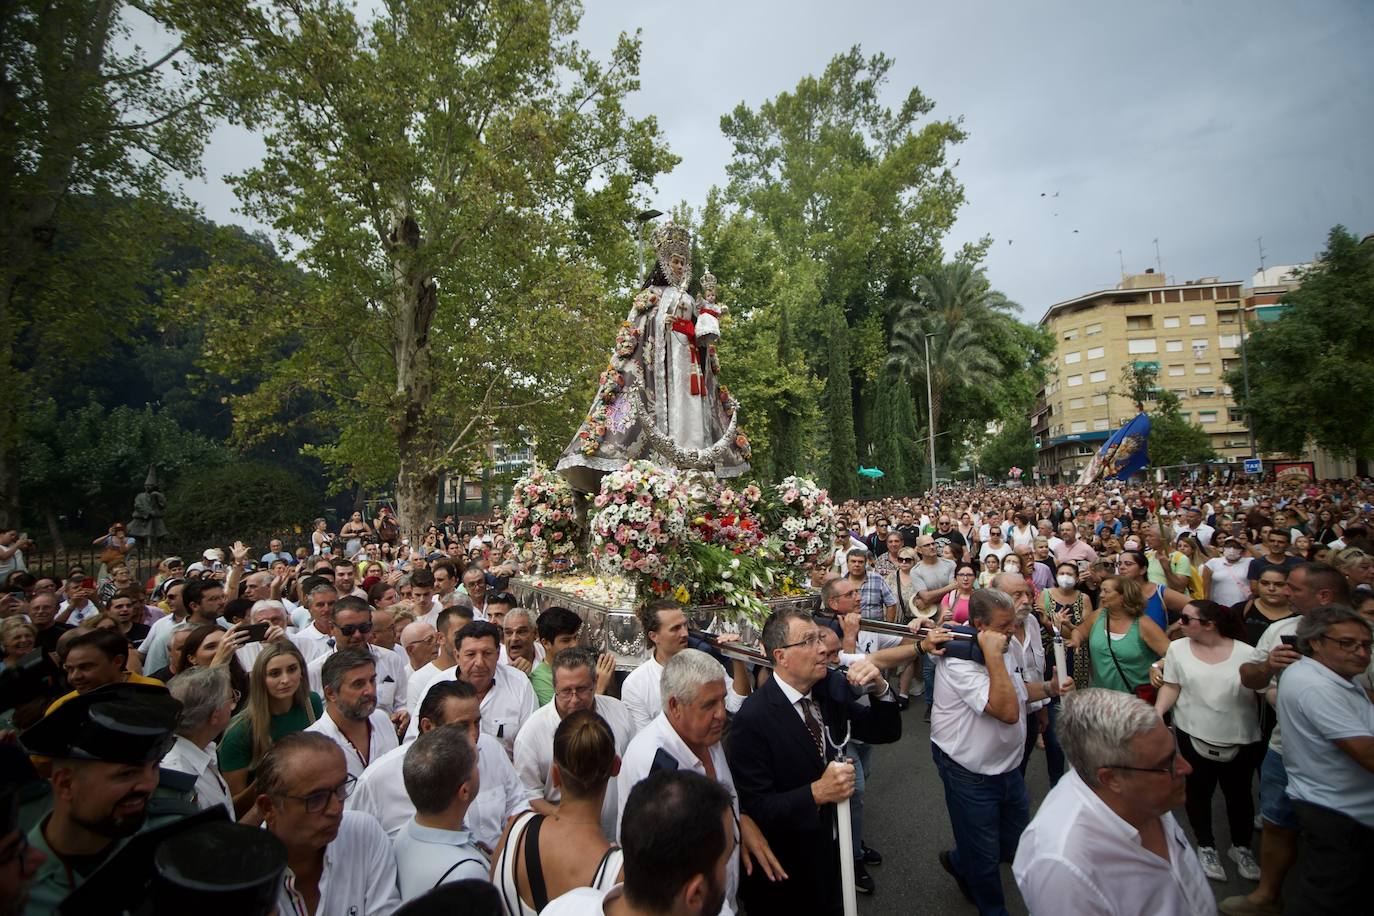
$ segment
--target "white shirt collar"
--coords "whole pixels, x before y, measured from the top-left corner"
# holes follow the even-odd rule
[[[775,675],[775,680],[790,704],[794,706],[802,699],[809,697],[809,692],[804,694],[794,688],[783,679]]]

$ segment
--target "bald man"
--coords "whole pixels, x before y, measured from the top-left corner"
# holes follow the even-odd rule
[[[399,643],[408,658],[407,674],[412,674],[431,662],[438,654],[437,632],[434,626],[421,620],[416,620],[405,626],[400,634]]]

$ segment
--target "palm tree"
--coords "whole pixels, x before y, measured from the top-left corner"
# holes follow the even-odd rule
[[[983,272],[966,262],[954,261],[945,263],[918,276],[916,280],[917,297],[927,311],[942,314],[949,328],[957,328],[966,324],[980,325],[993,311],[1011,315],[1014,307],[1004,294],[991,288]]]
[[[991,383],[1001,371],[1001,365],[980,342],[978,332],[969,321],[950,326],[947,313],[930,311],[920,303],[907,302],[898,314],[890,340],[886,371],[893,378],[910,382],[918,393],[926,385],[926,334],[931,335],[929,351],[930,379],[930,420],[935,431],[939,432],[942,403],[949,392],[963,385],[978,386]]]

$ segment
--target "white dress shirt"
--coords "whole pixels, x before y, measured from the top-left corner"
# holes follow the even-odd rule
[[[290,640],[297,646],[305,660],[307,665],[317,657],[331,653],[333,649],[333,639],[332,634],[321,632],[313,623],[309,623],[289,636]]]
[[[622,758],[621,767],[617,780],[618,806],[615,835],[619,837],[619,826],[624,810],[624,806],[634,785],[651,775],[656,753],[662,748],[677,762],[679,769],[707,775],[704,765],[678,734],[664,714],[660,713],[646,727],[635,734]],[[714,772],[714,778],[730,793],[735,819],[739,818],[739,802],[723,746],[718,742],[709,749]],[[730,857],[727,869],[726,894],[721,913],[730,916],[735,912],[735,902],[739,881],[739,854]]]
[[[1217,901],[1198,858],[1171,812],[1161,817],[1169,853],[1168,861],[1143,848],[1138,831],[1115,813],[1071,769],[1049,793],[1020,839],[1012,873],[1031,914],[1070,913],[1081,916],[1212,916],[1217,912]]]
[[[368,644],[368,650],[376,662],[376,686],[378,707],[390,714],[407,707],[407,677],[402,657],[393,650]],[[322,685],[322,666],[335,650],[331,650],[308,661],[307,672],[311,689],[320,696],[324,696]]]
[[[419,719],[419,709],[432,682],[442,671],[436,666],[437,658],[418,668],[408,676],[407,687],[407,704],[412,723]],[[413,740],[413,736],[409,730],[405,737],[406,741]]]
[[[395,856],[388,838],[373,818],[359,812],[344,810],[336,839],[325,848],[323,869],[319,881],[319,904],[315,912],[319,914],[348,914],[352,916],[389,916],[400,904]],[[304,900],[296,890],[294,876],[289,867],[283,872],[282,887],[278,896],[278,914],[308,914]]]
[[[623,897],[623,884],[617,884],[607,891],[588,887],[575,888],[552,900],[541,912],[540,916],[603,916],[606,904]]]
[[[216,760],[216,745],[212,741],[202,750],[184,736],[178,735],[172,747],[160,762],[161,768],[197,776],[194,801],[202,811],[219,804],[223,806],[231,819],[235,818],[231,795],[228,787],[219,771]]]
[[[465,825],[477,841],[494,849],[508,819],[529,809],[529,797],[500,743],[489,735],[482,733],[477,744],[479,792],[465,815]],[[390,837],[395,838],[416,811],[404,787],[402,764],[409,744],[392,749],[376,760],[363,772],[345,805],[346,809],[364,812],[376,818]]]
[[[1024,684],[1039,683],[1047,680],[1047,667],[1040,626],[1037,618],[1033,615],[1028,615],[1024,623],[1025,637],[1024,642],[1013,634],[1008,643],[1008,654],[1012,655],[1014,671],[1019,672],[1019,676]],[[1027,712],[1035,711],[1048,705],[1051,700],[1047,698],[1027,703]]]
[[[360,751],[344,736],[335,723],[327,705],[324,713],[304,730],[324,734],[336,743],[343,750],[349,775],[359,777],[370,764],[376,761],[389,751],[398,746],[395,729],[386,713],[379,708],[373,711],[368,721],[370,726],[370,737],[367,760],[363,760]]]
[[[553,741],[555,732],[561,721],[554,701],[539,708],[522,727],[514,745],[514,766],[527,793],[532,797],[541,797],[552,804],[558,804],[562,792],[552,783]],[[624,756],[632,735],[629,713],[621,701],[610,697],[595,696],[596,711],[612,729],[617,755]],[[601,816],[602,827],[607,836],[615,836],[619,806],[617,802],[617,783],[612,780],[607,785]]]
[[[170,636],[175,626],[188,619],[184,617],[179,621],[170,614],[153,622],[138,649],[143,657],[143,669],[150,672],[160,670],[168,665],[170,659],[169,652]]]
[[[521,727],[537,708],[537,698],[526,675],[508,666],[497,664],[494,671],[494,683],[480,702],[481,730],[500,740],[509,758],[513,753],[514,741]],[[426,691],[442,680],[456,680],[460,669],[456,666],[438,673],[425,686]],[[404,739],[407,744],[418,736],[418,715],[412,714]]]
[[[1023,755],[1026,726],[1024,706],[1027,698],[1025,684],[1015,669],[1013,653],[1009,650],[1003,654],[1001,662],[1006,668],[1016,694],[1020,714],[1015,724],[1004,723],[985,711],[990,693],[990,680],[986,667],[973,661],[936,655],[935,690],[931,722],[931,741],[959,765],[972,772],[984,775],[1001,775],[1017,767]]]
[[[638,733],[662,712],[661,681],[663,666],[651,655],[626,677],[621,688],[621,697],[629,713],[633,732]],[[723,670],[722,679],[726,687],[725,701],[727,712],[737,713],[746,699],[734,691],[732,678]]]
[[[409,901],[422,895],[442,883],[450,883],[466,879],[489,881],[489,858],[474,844],[472,834],[467,830],[447,830],[419,825],[412,816],[395,838],[393,847],[397,864],[399,889],[401,901]]]

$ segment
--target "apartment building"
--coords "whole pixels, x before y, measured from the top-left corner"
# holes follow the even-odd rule
[[[1101,443],[1136,410],[1121,386],[1122,367],[1132,363],[1150,363],[1158,369],[1158,384],[1179,396],[1182,415],[1208,432],[1218,456],[1235,462],[1249,455],[1248,431],[1223,375],[1240,364],[1242,281],[1209,277],[1172,285],[1151,269],[1126,278],[1114,289],[1097,291],[1052,305],[1039,323],[1053,333],[1058,346],[1048,366],[1048,377],[1029,418],[1038,444],[1036,472],[1040,481],[1072,483]]]

